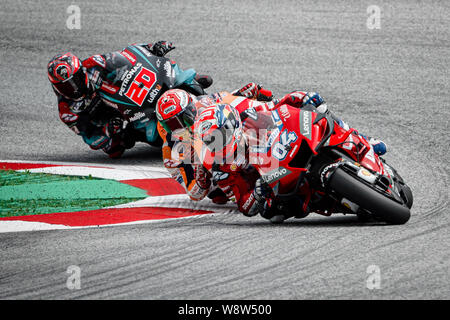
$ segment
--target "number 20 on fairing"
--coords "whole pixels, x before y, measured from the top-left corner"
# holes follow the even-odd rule
[[[153,72],[143,67],[142,67],[141,71],[136,75],[128,89],[125,93],[126,98],[127,97],[137,105],[142,106],[145,99],[150,90],[156,82],[156,74]]]

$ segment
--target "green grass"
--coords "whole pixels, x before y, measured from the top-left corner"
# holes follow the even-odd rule
[[[19,172],[12,170],[0,170],[0,186],[10,186],[26,184],[39,183],[44,183],[56,181],[68,181],[91,180],[95,179],[100,180],[91,176],[84,177],[82,176],[70,176],[58,175],[43,173],[32,173],[27,170],[24,172]]]
[[[79,201],[81,200],[72,200],[50,199],[16,200],[10,201],[0,200],[0,217],[7,217],[40,214],[62,212],[82,211],[99,209],[105,207],[115,206],[121,204],[140,200],[143,198],[115,198],[111,199],[96,199]]]
[[[94,210],[140,200],[146,197],[145,191],[116,181],[104,179],[94,178],[91,176],[69,176],[48,174],[44,173],[18,172],[11,170],[0,170],[0,217],[10,217],[14,216],[77,211]]]

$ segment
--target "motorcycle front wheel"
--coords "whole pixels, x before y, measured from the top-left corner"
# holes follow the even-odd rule
[[[329,185],[337,194],[357,204],[372,214],[379,219],[390,224],[405,224],[410,218],[410,211],[407,204],[401,204],[397,202],[361,181],[355,176],[353,176],[339,167],[330,178]]]

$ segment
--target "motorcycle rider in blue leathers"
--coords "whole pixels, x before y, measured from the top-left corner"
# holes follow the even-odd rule
[[[106,93],[116,90],[109,80],[112,76],[111,71],[116,63],[117,55],[128,60],[132,59],[125,49],[124,50],[100,55],[94,55],[82,61],[70,52],[57,55],[51,59],[47,66],[49,79],[57,98],[60,119],[77,134],[81,136],[84,142],[89,145],[91,149],[97,150],[101,149],[112,158],[119,158],[125,150],[133,147],[136,141],[141,141],[159,147],[162,143],[157,130],[156,119],[151,119],[141,112],[134,115],[137,121],[127,122],[125,117],[115,103],[107,99]],[[171,65],[175,73],[175,86],[181,82],[190,84],[194,78],[204,89],[212,85],[212,79],[207,76],[198,75],[193,69],[184,71],[172,60]],[[175,48],[169,41],[159,41],[153,44],[135,44],[130,47],[141,50],[145,50],[155,56],[162,57]]]

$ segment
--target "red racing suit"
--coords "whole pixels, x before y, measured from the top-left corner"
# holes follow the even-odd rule
[[[245,215],[252,216],[256,214],[260,211],[260,204],[257,200],[259,195],[255,191],[255,181],[258,177],[258,173],[249,163],[248,158],[248,154],[244,157],[237,157],[231,164],[213,165],[212,174],[215,183],[224,191],[228,198],[236,202],[240,211]],[[309,93],[301,91],[295,91],[286,95],[279,100],[260,105],[255,107],[255,111],[271,111],[276,109],[283,105],[287,105],[298,108],[304,107],[305,96]],[[240,109],[238,104],[236,108],[241,115],[241,118],[245,118],[247,109]],[[265,200],[270,202],[271,198],[271,194],[267,194]]]
[[[191,200],[198,201],[209,195],[213,202],[220,204],[227,202],[227,200],[223,193],[218,191],[216,187],[211,182],[211,177],[206,170],[201,169],[203,168],[194,162],[193,156],[193,152],[191,143],[185,143],[172,137],[172,134],[166,132],[162,126],[158,122],[158,132],[163,141],[162,151],[163,163],[165,167],[169,172],[173,178],[183,186]],[[214,93],[208,95],[197,97],[192,96],[195,102],[195,106],[199,114],[203,108],[212,105],[221,101],[222,97],[220,93]],[[200,174],[199,170],[203,171]]]
[[[195,201],[201,200],[208,195],[215,203],[222,204],[228,201],[226,196],[217,188],[216,182],[202,165],[197,163],[192,156],[194,152],[190,143],[180,148],[180,145],[184,143],[179,141],[166,132],[160,124],[158,124],[158,131],[163,141],[162,153],[164,166],[168,170],[172,177],[182,185],[191,199]],[[199,115],[202,109],[213,105],[222,102],[225,97],[231,93],[226,92],[220,92],[198,97],[192,96],[198,113]],[[271,96],[271,92],[266,90],[262,93],[256,90],[256,85],[252,83],[238,90],[233,91],[232,95],[238,96],[244,94],[251,99],[267,99]],[[187,157],[191,161],[185,161]]]

